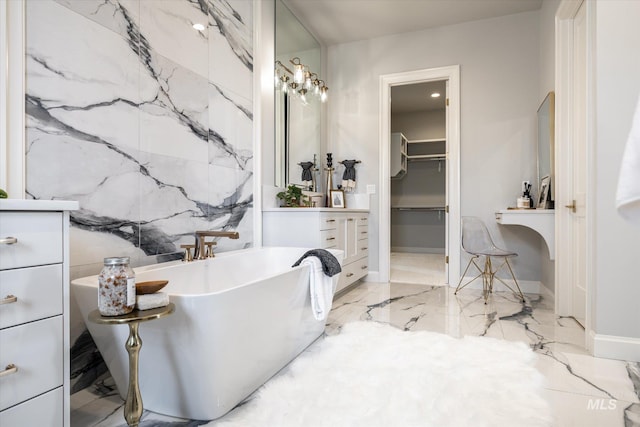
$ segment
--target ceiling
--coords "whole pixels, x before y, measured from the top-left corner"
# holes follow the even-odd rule
[[[282,0],[310,32],[322,43],[327,46],[389,35],[422,30],[429,28],[507,15],[540,9],[543,0]]]
[[[435,81],[395,86],[391,87],[391,108],[393,114],[402,113],[406,113],[423,111],[442,110],[445,108],[446,91],[445,85],[445,81]],[[439,97],[435,98],[430,95],[435,92],[440,93]]]

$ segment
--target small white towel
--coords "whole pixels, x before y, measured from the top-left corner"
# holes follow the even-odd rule
[[[639,97],[635,113],[623,156],[621,166],[617,192],[616,203],[619,214],[626,219],[640,225],[640,97]]]
[[[325,275],[323,271],[321,262],[319,258],[314,256],[310,256],[301,261],[300,265],[309,265],[310,269],[310,289],[311,303],[313,314],[316,320],[322,321],[326,319],[331,308],[333,296],[333,278]]]
[[[139,310],[146,310],[161,307],[167,306],[170,302],[168,294],[163,292],[156,292],[156,293],[136,295],[136,308]]]

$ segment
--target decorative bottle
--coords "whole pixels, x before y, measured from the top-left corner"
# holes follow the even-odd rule
[[[129,265],[130,257],[110,257],[104,259],[104,266],[98,277],[99,284],[98,297],[98,308],[101,315],[106,316],[114,316],[127,314],[133,311],[136,301],[135,274]]]
[[[332,153],[327,153],[327,168],[324,170],[327,171],[327,180],[325,192],[326,192],[326,198],[325,196],[326,201],[325,206],[329,207],[331,206],[330,191],[332,190],[333,186],[332,178],[333,172],[336,169],[332,167],[333,161],[332,157]]]

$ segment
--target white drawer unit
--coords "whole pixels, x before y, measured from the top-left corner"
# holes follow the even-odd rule
[[[321,208],[278,208],[263,211],[263,245],[268,246],[278,246],[324,248],[336,248],[344,251],[343,270],[339,280],[336,292],[341,291],[363,277],[368,273],[368,210]]]
[[[69,211],[79,208],[77,202],[22,200],[0,200],[0,372],[0,426],[44,425],[58,427],[70,426],[69,411],[69,251]]]

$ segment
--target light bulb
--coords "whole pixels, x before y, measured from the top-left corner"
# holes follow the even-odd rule
[[[311,74],[309,71],[305,71],[304,74],[304,86],[307,90],[311,89],[312,85]]]
[[[299,92],[301,101],[305,104],[307,104],[307,101],[306,96],[307,90],[303,88]]]
[[[304,80],[303,64],[299,64],[294,66],[294,82],[299,84],[303,82]]]
[[[431,94],[432,99],[433,98],[437,98],[441,96],[441,94],[437,92],[435,92]]]
[[[203,24],[199,23],[196,23],[192,25],[193,28],[198,31],[203,31],[205,30],[205,26]]]
[[[321,102],[326,102],[328,94],[327,96],[328,87],[324,86],[320,89],[321,93],[320,98]]]

